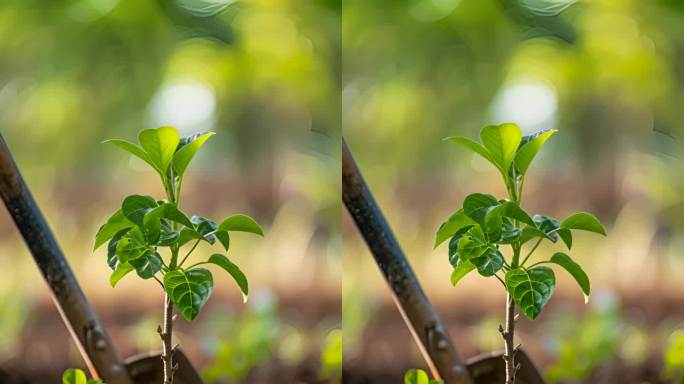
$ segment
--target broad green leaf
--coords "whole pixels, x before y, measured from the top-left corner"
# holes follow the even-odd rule
[[[555,242],[557,239],[554,240],[541,230],[536,227],[529,226],[525,226],[522,230],[522,232],[519,240],[521,244],[524,244],[530,240],[536,237],[545,238],[553,242]]]
[[[467,228],[463,228],[454,234],[449,243],[449,260],[452,266],[456,266],[458,262],[459,258],[458,251],[458,242],[464,234],[468,231],[470,227],[465,227]]]
[[[109,280],[111,287],[115,287],[120,280],[126,275],[136,269],[128,263],[119,263],[115,271],[111,275]]]
[[[600,234],[606,236],[606,232],[604,227],[596,217],[589,213],[584,212],[580,212],[571,215],[564,220],[560,225],[561,228],[566,229],[572,229],[588,231]]]
[[[469,261],[477,267],[479,273],[483,276],[487,277],[492,276],[502,268],[504,263],[504,259],[502,254],[496,249],[492,248],[488,248],[486,251],[479,256],[470,258]]]
[[[478,143],[470,139],[463,137],[455,136],[451,136],[444,139],[460,145],[478,154],[498,168],[497,164],[491,157],[489,153],[485,147]]]
[[[164,208],[162,217],[185,226],[186,227],[194,229],[192,221],[181,211],[180,211],[176,205],[169,203],[163,203]]]
[[[180,235],[180,231],[174,230],[169,226],[167,222],[163,221],[162,222],[159,241],[157,244],[160,246],[170,246],[174,244],[178,241]]]
[[[519,205],[514,202],[510,201],[504,201],[497,206],[488,211],[486,215],[486,220],[489,220],[490,217],[499,216],[503,216],[508,217],[512,219],[517,220],[523,223],[534,226],[535,224],[533,220]]]
[[[558,236],[557,231],[560,227],[560,223],[556,220],[550,217],[542,215],[535,215],[533,218],[537,228],[543,232],[547,238],[554,242],[558,241]]]
[[[510,167],[513,161],[522,138],[522,131],[516,124],[508,123],[498,125],[492,125],[484,127],[480,133],[481,140],[484,146],[488,151],[492,160],[504,174],[507,174]]]
[[[515,156],[515,163],[519,171],[523,174],[525,174],[531,163],[534,158],[548,138],[557,132],[557,130],[548,130],[537,135],[519,148]]]
[[[572,234],[570,230],[565,228],[560,228],[557,232],[559,236],[566,245],[568,249],[571,249],[573,239]]]
[[[511,244],[519,240],[522,234],[522,230],[514,226],[510,219],[504,218],[502,226],[502,232],[501,237],[497,243],[504,244]]]
[[[156,164],[152,162],[149,156],[143,149],[132,143],[124,140],[116,139],[109,139],[102,142],[104,143],[108,143],[116,146],[127,151],[128,152],[141,159],[147,163],[160,173],[161,171]]]
[[[590,282],[588,277],[581,267],[571,259],[568,255],[564,253],[558,252],[551,257],[550,262],[559,265],[568,271],[573,277],[575,279],[582,290],[585,299],[585,303],[588,302],[589,297],[590,293]]]
[[[104,225],[101,226],[96,235],[95,245],[93,250],[95,250],[103,244],[112,238],[115,234],[124,229],[126,229],[134,226],[134,223],[127,219],[124,215],[121,210],[117,210],[107,221]]]
[[[149,248],[144,241],[143,236],[139,228],[136,227],[127,232],[127,234],[118,241],[116,247],[116,254],[119,262],[126,263],[142,256]]]
[[[126,197],[123,201],[121,211],[126,218],[139,226],[144,226],[143,222],[145,214],[158,206],[156,201],[151,196],[134,195]]]
[[[144,279],[148,279],[152,278],[155,274],[161,270],[162,266],[162,260],[160,255],[155,251],[149,250],[140,257],[130,260],[129,259],[129,264],[135,268],[138,275],[139,276]]]
[[[143,220],[143,227],[147,243],[152,244],[157,244],[159,241],[161,233],[161,217],[165,206],[158,206],[150,210],[145,213]]]
[[[507,289],[516,304],[525,315],[533,321],[539,314],[552,295],[555,285],[555,275],[551,269],[543,266],[538,266],[530,269],[520,268],[511,269],[507,272],[505,277],[505,281]]]
[[[119,240],[130,230],[130,228],[126,228],[117,233],[110,241],[108,245],[107,263],[112,270],[116,270],[116,268],[119,262],[116,252]]]
[[[194,229],[182,228],[180,232],[178,240],[178,246],[182,246],[190,241],[195,240],[200,240],[209,241],[205,237]]]
[[[451,275],[451,282],[454,287],[464,276],[465,276],[477,267],[469,261],[465,260],[461,260],[458,264],[454,269]]]
[[[474,193],[467,196],[466,197],[463,202],[463,212],[469,217],[480,224],[484,224],[485,215],[491,208],[496,206],[499,204],[496,198],[491,195],[478,193]]]
[[[160,170],[162,175],[165,175],[168,168],[171,163],[173,157],[180,140],[178,132],[175,128],[166,126],[155,129],[146,129],[141,131],[138,136],[139,141],[142,147],[148,155],[151,162]]]
[[[218,228],[218,231],[239,231],[253,233],[259,235],[264,236],[263,231],[261,227],[255,220],[248,216],[243,214],[236,214],[229,217],[222,221]]]
[[[418,369],[412,369],[407,371],[404,377],[404,384],[429,384],[429,378],[426,372],[422,370]]]
[[[174,270],[169,272],[164,275],[164,282],[165,290],[181,314],[188,320],[193,320],[198,314],[207,301],[211,293],[213,285],[213,279],[211,273],[207,270],[203,268],[195,268],[187,271],[181,270]]]
[[[460,238],[458,242],[458,259],[464,261],[469,260],[474,257],[478,257],[487,250],[487,245],[472,237],[467,235]]]
[[[172,163],[175,170],[176,174],[182,177],[187,167],[197,152],[210,137],[214,135],[214,132],[208,132],[182,139],[177,150],[173,156]]]
[[[478,224],[474,221],[463,212],[463,209],[460,209],[450,216],[448,220],[441,224],[436,234],[435,242],[433,247],[435,248],[448,239],[452,238],[459,230]]]
[[[204,239],[208,242],[213,245],[216,241],[216,237],[214,233],[217,230],[218,226],[215,222],[211,220],[201,216],[194,216],[190,219],[195,226],[197,232],[202,235]]]
[[[212,254],[208,260],[208,262],[219,266],[231,275],[238,285],[242,293],[243,297],[243,301],[246,302],[248,297],[249,291],[248,281],[246,277],[243,273],[238,266],[233,263],[225,256],[221,254]]]

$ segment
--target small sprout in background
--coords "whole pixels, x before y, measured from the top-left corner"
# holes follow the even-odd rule
[[[506,365],[506,384],[514,384],[517,367],[515,363],[514,331],[515,309],[516,305],[524,315],[533,320],[539,315],[553,293],[555,286],[555,275],[552,269],[543,264],[562,266],[574,278],[580,287],[586,302],[590,294],[589,278],[580,266],[566,253],[556,252],[549,258],[528,265],[529,260],[543,240],[555,243],[560,239],[569,251],[573,243],[572,230],[582,230],[606,235],[604,227],[593,215],[583,212],[573,214],[561,221],[539,214],[531,216],[520,206],[526,174],[532,162],[543,145],[556,131],[548,130],[525,136],[516,124],[506,124],[486,126],[480,132],[481,143],[467,138],[454,136],[444,139],[460,145],[478,154],[494,166],[500,173],[508,193],[508,199],[499,199],[489,194],[473,193],[464,199],[462,208],[451,215],[439,228],[436,234],[435,248],[448,240],[448,259],[453,268],[451,282],[454,286],[465,276],[474,270],[484,277],[496,277],[507,291],[506,326],[498,326],[505,345],[504,358]],[[511,253],[508,258],[502,253],[503,247],[510,247]],[[528,242],[532,244],[523,254],[523,248]]]
[[[85,373],[80,369],[67,369],[62,376],[62,384],[103,384],[102,380],[96,379],[88,379]]]
[[[321,353],[321,366],[319,370],[319,378],[324,381],[334,384],[341,383],[342,379],[343,351],[343,338],[341,329],[333,329],[327,335],[323,349]]]
[[[679,329],[671,334],[668,340],[668,344],[665,351],[664,356],[665,371],[663,372],[663,376],[667,379],[677,382],[684,382],[684,330]]]
[[[420,369],[412,369],[407,371],[404,377],[404,384],[444,384],[443,380],[434,380],[429,378],[428,374],[424,371]]]
[[[172,338],[173,311],[175,306],[183,317],[190,321],[196,318],[210,296],[213,286],[213,274],[200,265],[212,264],[221,268],[233,278],[246,301],[249,291],[247,277],[224,253],[214,253],[202,261],[187,266],[186,262],[200,242],[220,245],[225,253],[230,249],[230,232],[246,232],[263,236],[262,228],[250,217],[242,214],[232,215],[218,223],[201,216],[189,216],[179,208],[181,189],[185,172],[192,159],[203,145],[215,133],[207,132],[182,138],[173,126],[142,130],[138,136],[139,145],[124,140],[114,139],[104,141],[122,149],[141,159],[157,172],[166,194],[165,199],[160,200],[147,195],[132,195],[124,198],[121,206],[96,233],[95,249],[107,243],[107,263],[113,271],[109,281],[113,288],[123,277],[134,271],[141,279],[155,279],[165,292],[164,323],[158,329],[163,344],[164,384],[172,384],[174,372]],[[165,257],[160,253],[164,248],[168,251]],[[181,252],[182,247],[190,248]]]

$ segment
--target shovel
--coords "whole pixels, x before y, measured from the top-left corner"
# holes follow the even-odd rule
[[[147,354],[134,356],[124,361],[114,346],[105,329],[98,319],[93,309],[87,300],[55,239],[21,175],[3,138],[0,133],[0,195],[29,249],[51,291],[53,299],[61,316],[80,352],[92,377],[101,379],[108,384],[161,384],[163,380],[163,366],[160,353]],[[179,364],[174,377],[174,384],[203,384],[200,376],[181,350],[176,350],[173,361]]]
[[[342,160],[342,188],[343,200],[348,211],[366,242],[389,286],[396,304],[415,340],[434,378],[444,380],[446,384],[488,384],[505,382],[505,363],[501,352],[477,356],[466,361],[456,348],[421,287],[408,261],[402,251],[382,213],[375,201],[345,141],[343,139]],[[524,350],[518,350],[515,356],[516,363],[521,364],[516,376],[516,384],[544,384],[544,380]]]

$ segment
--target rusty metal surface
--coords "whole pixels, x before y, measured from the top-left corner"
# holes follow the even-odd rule
[[[435,378],[440,378],[447,384],[461,383],[466,384],[474,384],[467,369],[465,360],[455,347],[420,285],[414,273],[383,215],[376,203],[358,168],[346,143],[343,141],[342,168],[342,194],[345,205],[372,253],[393,294],[396,303]]]
[[[131,376],[136,384],[163,384],[163,363],[161,357],[161,352],[136,355],[126,359],[126,366]],[[204,384],[200,376],[181,349],[177,349],[174,355],[174,363],[178,365],[178,369],[174,375],[174,384]]]
[[[123,360],[115,348],[77,282],[72,271],[22,177],[1,134],[0,136],[0,195],[16,225],[20,231],[32,255],[51,291],[58,309],[93,377],[101,378],[109,384],[132,384],[125,368]]]

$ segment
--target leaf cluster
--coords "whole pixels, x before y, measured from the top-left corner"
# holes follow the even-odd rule
[[[218,223],[204,217],[195,215],[190,217],[179,208],[178,201],[184,173],[191,160],[204,143],[213,133],[209,132],[181,138],[174,127],[163,127],[156,129],[148,129],[141,131],[138,137],[141,146],[122,140],[106,140],[147,162],[159,175],[167,195],[166,199],[158,200],[148,195],[133,195],[125,197],[121,206],[100,228],[96,235],[94,250],[107,243],[107,263],[113,271],[110,277],[110,283],[113,287],[125,276],[134,270],[141,279],[157,279],[183,316],[190,321],[195,318],[210,296],[213,285],[213,277],[210,271],[198,266],[204,264],[214,264],[228,272],[236,282],[246,301],[249,291],[247,278],[241,270],[222,253],[214,253],[205,261],[184,267],[186,261],[201,241],[213,245],[218,243],[226,253],[230,248],[230,232],[237,231],[253,233],[263,236],[262,228],[250,217],[242,214],[231,215]],[[187,245],[191,247],[180,260],[180,250]],[[166,259],[159,252],[163,249],[169,249]]]
[[[567,270],[576,280],[587,300],[590,293],[590,284],[587,274],[565,252],[554,253],[551,257],[528,266],[528,261],[542,241],[558,242],[560,238],[568,250],[572,248],[573,230],[588,231],[606,235],[605,229],[596,217],[586,212],[575,213],[560,221],[545,215],[530,215],[520,205],[526,172],[542,146],[556,131],[550,130],[523,137],[520,127],[514,123],[483,127],[480,134],[481,143],[462,137],[449,137],[445,139],[467,148],[486,159],[500,172],[509,194],[509,199],[498,199],[490,194],[472,193],[464,199],[462,208],[453,213],[437,230],[434,247],[448,241],[449,261],[453,268],[451,281],[454,286],[471,271],[477,270],[480,275],[487,277],[494,276],[500,280],[523,313],[531,319],[536,318],[550,298],[555,287],[555,276],[553,270],[542,264],[555,264]],[[511,257],[507,259],[502,251],[504,246],[512,248]],[[531,243],[530,249],[521,261],[523,247]]]
[[[84,371],[80,369],[75,369],[71,368],[66,370],[65,370],[62,376],[62,384],[102,384],[102,381],[98,379],[88,379]]]

